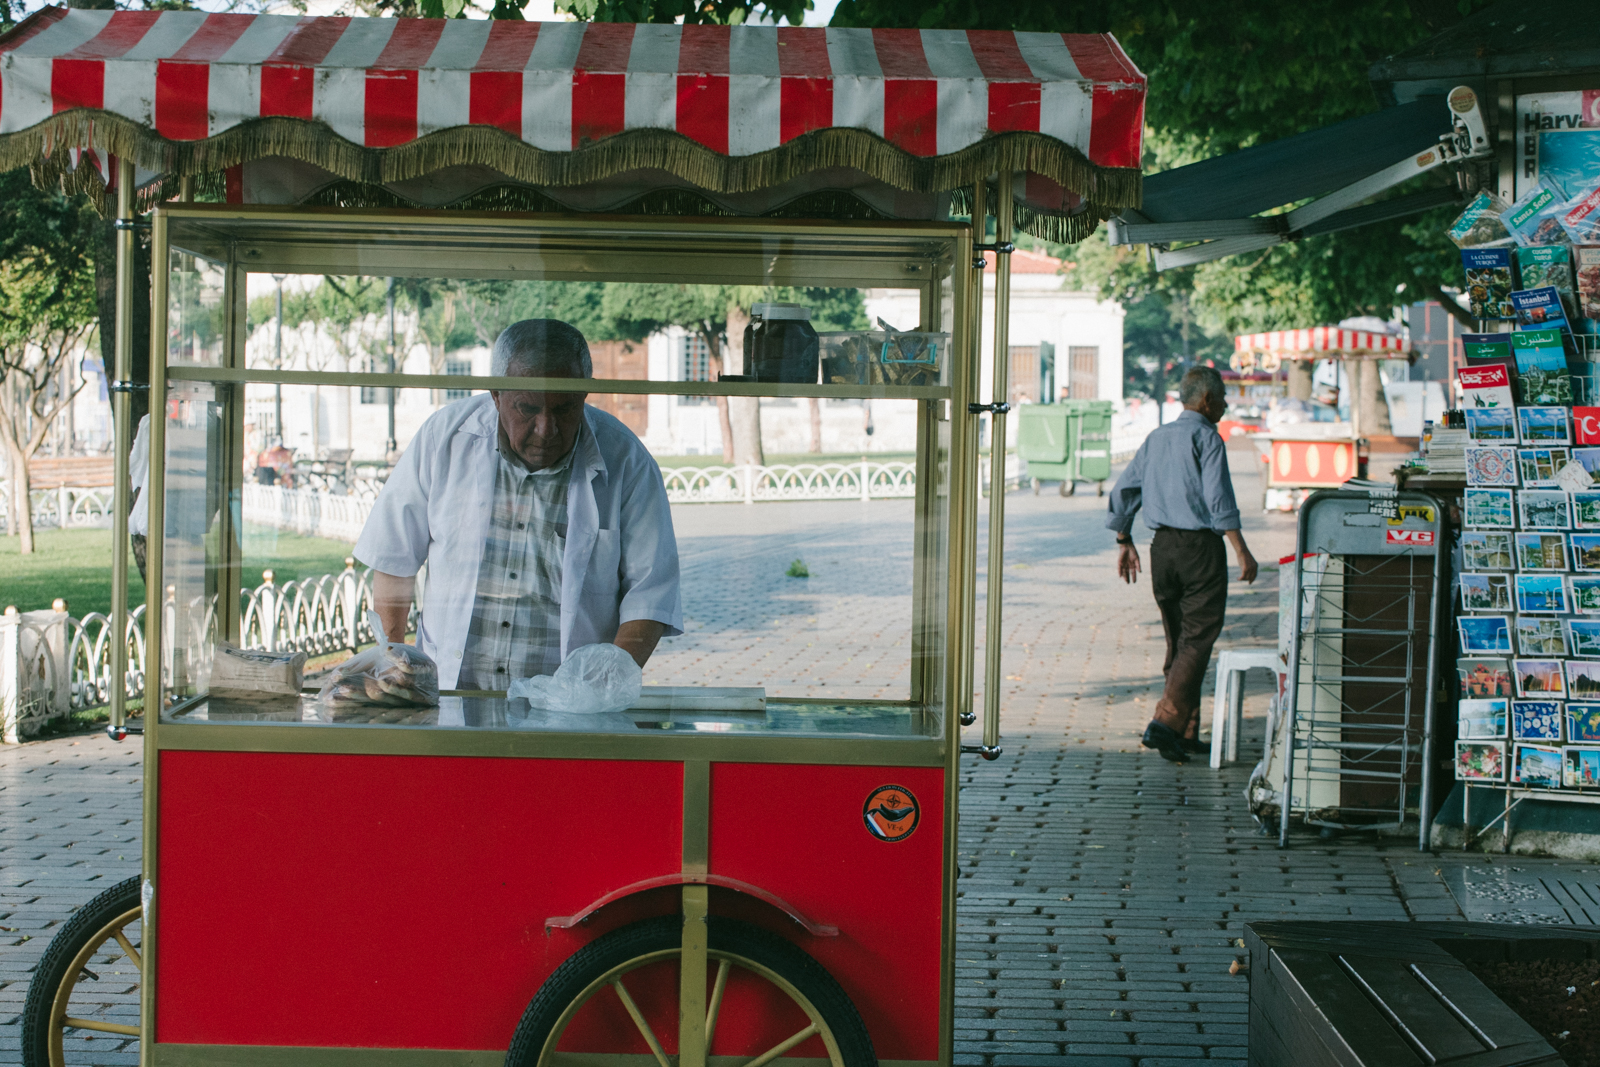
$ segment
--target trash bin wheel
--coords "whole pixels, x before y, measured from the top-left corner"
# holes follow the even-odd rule
[[[141,1039],[137,998],[129,1016],[127,997],[116,995],[140,984],[142,930],[141,881],[137,875],[107,889],[77,911],[51,941],[34,972],[23,1010],[21,1047],[23,1067],[64,1067],[69,1062],[105,1062],[100,1053],[127,1053],[127,1041]],[[114,1037],[103,1049],[86,1050],[69,1061],[64,1050],[68,1033],[76,1038],[102,1034]],[[114,1021],[110,1014],[120,1008],[125,1021]]]
[[[781,990],[807,1017],[809,1025],[748,1062],[765,1063],[815,1035],[821,1038],[831,1067],[876,1067],[878,1062],[864,1024],[850,999],[827,971],[796,945],[757,926],[709,915],[707,975],[711,983],[707,1001],[707,1046],[713,1041],[725,983],[734,967],[752,973]],[[683,918],[675,915],[642,921],[614,931],[579,949],[560,966],[540,988],[518,1024],[506,1058],[506,1067],[550,1067],[560,1059],[556,1050],[568,1025],[591,999],[602,996],[618,999],[660,1064],[670,1062],[660,1035],[652,1032],[624,982],[629,974],[649,965],[680,958]]]
[[[1104,485],[1104,481],[1096,482],[1096,493],[1097,497],[1103,497],[1105,492]]]
[[[1038,496],[1040,492],[1041,482],[1039,478],[1035,477],[1031,479],[1031,484],[1034,495]]]
[[[1060,484],[1059,492],[1060,496],[1065,497],[1074,495],[1075,491],[1075,482],[1071,479],[1064,479]]]

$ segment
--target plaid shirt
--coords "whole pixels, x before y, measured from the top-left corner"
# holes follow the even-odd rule
[[[505,690],[512,679],[553,674],[561,661],[560,611],[563,558],[567,528],[567,493],[575,447],[560,464],[534,473],[502,452],[498,461],[489,532],[479,571],[474,605],[457,689]]]

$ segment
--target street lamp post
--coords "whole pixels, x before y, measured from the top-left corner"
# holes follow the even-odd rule
[[[396,373],[395,313],[395,279],[391,277],[388,281],[387,292],[388,335],[387,350],[388,373],[392,375]],[[392,459],[397,448],[395,410],[395,389],[391,386],[386,388],[387,402],[387,435],[385,453],[386,460]]]
[[[274,370],[282,371],[283,284],[286,275],[273,274],[276,285]],[[282,412],[282,391],[281,381],[274,384],[274,422],[275,432],[281,442],[284,435]]]

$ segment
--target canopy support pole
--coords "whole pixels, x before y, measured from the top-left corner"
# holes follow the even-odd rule
[[[132,502],[129,462],[134,430],[129,424],[132,409],[129,377],[131,373],[133,274],[135,268],[134,197],[134,167],[131,159],[117,159],[116,257],[114,347],[114,381],[111,395],[114,441],[114,486],[111,625],[109,678],[110,720],[107,733],[119,740],[125,737],[129,632],[128,597],[129,514]],[[150,463],[161,462],[160,457],[151,454]]]
[[[986,586],[986,652],[982,754],[987,760],[999,757],[999,707],[1002,672],[1002,611],[1007,441],[1007,413],[1009,409],[1009,317],[1010,261],[1008,249],[1012,241],[1013,207],[1013,171],[1000,171],[996,209],[995,260],[994,339],[990,412],[991,424],[990,505]]]

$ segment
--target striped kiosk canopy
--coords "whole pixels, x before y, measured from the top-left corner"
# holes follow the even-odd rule
[[[1010,170],[1020,226],[1047,237],[1078,240],[1119,208],[1138,205],[1145,78],[1111,36],[1040,33],[318,17],[47,8],[0,38],[0,168],[31,164],[40,178],[103,196],[112,155],[135,161],[143,194],[158,197],[163,180],[190,175],[215,184],[233,202],[500,206],[576,210],[674,210],[941,219],[976,181]]]
[[[1404,359],[1411,353],[1411,343],[1406,336],[1337,327],[1314,327],[1291,330],[1273,331],[1235,336],[1235,351],[1230,360],[1233,369],[1243,371],[1257,368],[1274,372],[1284,360],[1312,360],[1328,358],[1351,359]]]

